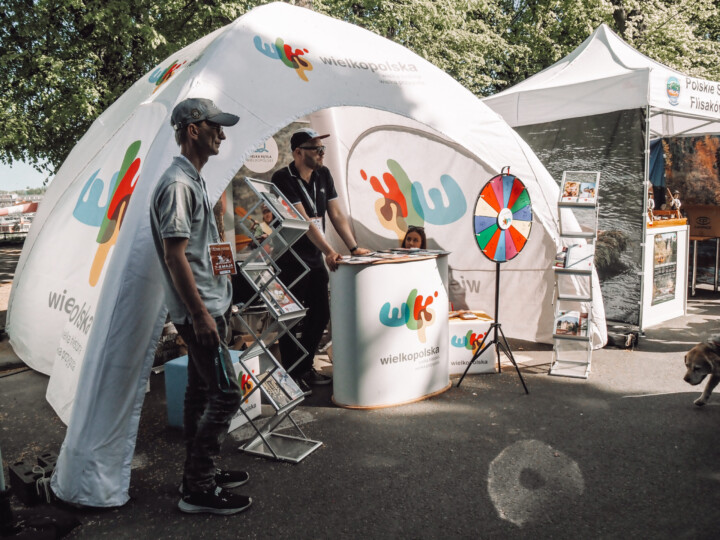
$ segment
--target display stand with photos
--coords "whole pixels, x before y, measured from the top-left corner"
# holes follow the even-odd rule
[[[306,310],[288,289],[296,282],[287,285],[282,282],[276,261],[281,255],[294,256],[307,272],[307,267],[292,249],[292,245],[308,230],[309,224],[290,204],[272,183],[245,177],[245,182],[252,192],[252,200],[238,225],[251,239],[251,243],[243,252],[236,254],[238,273],[242,279],[237,282],[243,289],[242,302],[237,304],[240,318],[251,339],[250,345],[240,353],[239,362],[250,376],[245,385],[253,385],[250,389],[245,388],[245,400],[254,392],[261,392],[264,399],[275,412],[270,418],[247,419],[257,433],[255,437],[241,447],[244,452],[285,461],[297,463],[323,444],[308,438],[293,419],[291,413],[304,399],[303,392],[271,352],[271,348],[279,338],[286,334],[291,336],[299,347],[304,350],[290,331],[305,315]],[[248,321],[254,320],[260,306],[264,306],[269,320],[260,330]],[[243,362],[260,354],[262,373],[255,375]],[[268,228],[263,231],[255,217],[269,210],[273,218]],[[294,435],[278,432],[286,428],[294,428]]]
[[[560,235],[563,247],[557,255],[554,268],[555,286],[553,342],[553,357],[549,373],[553,375],[580,378],[587,378],[591,368],[592,346],[592,278],[598,218],[598,194],[600,173],[585,171],[564,171],[562,178],[558,208]]]
[[[674,318],[687,315],[688,274],[689,248],[690,241],[687,224],[673,224],[681,220],[676,219],[672,222],[662,221],[655,222],[654,226],[646,228],[644,262],[643,286],[641,330]]]

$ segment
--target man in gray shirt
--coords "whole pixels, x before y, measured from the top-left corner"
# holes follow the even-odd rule
[[[171,122],[181,151],[159,180],[152,197],[151,222],[153,237],[164,275],[164,287],[170,318],[188,347],[188,381],[184,404],[184,428],[186,454],[179,510],[189,513],[233,514],[249,507],[252,499],[227,490],[247,483],[248,473],[241,471],[224,471],[216,468],[213,457],[217,455],[232,418],[240,406],[242,395],[225,343],[232,293],[231,283],[227,275],[215,275],[208,245],[221,242],[205,183],[200,171],[211,156],[219,154],[219,145],[226,138],[222,127],[235,125],[239,119],[236,115],[223,113],[209,99],[191,98],[178,103],[171,114]]]

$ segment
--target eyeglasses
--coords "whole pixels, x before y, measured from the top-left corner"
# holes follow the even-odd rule
[[[306,146],[300,146],[299,148],[307,150],[311,150],[316,152],[319,154],[324,154],[326,149],[326,147],[321,145],[319,146],[310,147]]]
[[[214,122],[208,121],[209,120],[204,120],[205,124],[217,133],[222,133],[223,131],[223,126]]]

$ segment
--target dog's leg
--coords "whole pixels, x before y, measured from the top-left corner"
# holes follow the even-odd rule
[[[711,394],[720,381],[720,375],[712,374],[708,380],[704,390],[700,397],[693,402],[697,406],[704,406],[707,402]]]

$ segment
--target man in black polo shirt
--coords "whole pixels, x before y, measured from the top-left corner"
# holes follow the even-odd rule
[[[330,135],[321,135],[309,128],[302,128],[293,133],[291,140],[293,162],[273,174],[272,181],[305,219],[311,222],[308,233],[292,246],[294,250],[310,269],[309,273],[291,289],[308,311],[301,325],[302,336],[299,340],[309,355],[293,369],[293,374],[303,390],[308,391],[310,385],[322,385],[331,383],[331,378],[318,373],[313,366],[314,355],[330,318],[328,295],[328,284],[329,278],[325,265],[334,272],[341,257],[326,240],[324,235],[326,214],[330,219],[333,226],[353,255],[368,254],[369,250],[358,247],[348,220],[339,203],[332,176],[328,168],[323,166],[324,149],[320,141]],[[304,270],[289,252],[278,261],[281,271],[280,277],[284,283],[291,284]],[[290,336],[280,338],[280,351],[283,366],[288,369],[296,363],[301,354]]]

